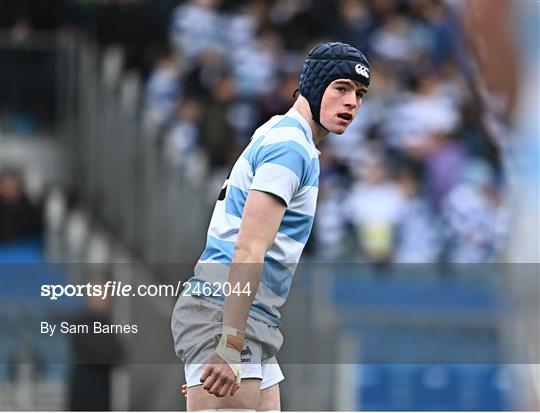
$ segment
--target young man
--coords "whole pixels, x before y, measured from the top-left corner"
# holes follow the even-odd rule
[[[275,357],[282,343],[279,309],[287,298],[294,271],[310,233],[316,206],[319,170],[317,146],[330,131],[341,135],[355,118],[370,81],[369,63],[363,54],[353,47],[342,43],[325,43],[312,48],[304,64],[299,83],[300,94],[292,107],[285,115],[275,116],[255,131],[250,143],[235,164],[220,193],[209,227],[206,248],[195,268],[195,275],[176,304],[172,320],[172,328],[176,353],[184,363],[189,396],[187,403],[188,411],[208,409],[223,409],[280,410],[279,383],[284,378]]]

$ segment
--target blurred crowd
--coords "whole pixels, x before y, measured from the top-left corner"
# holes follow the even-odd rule
[[[271,0],[188,0],[179,2],[123,0],[95,2],[81,0],[73,2],[57,1],[49,14],[38,12],[47,2],[21,2],[7,10],[0,24],[19,37],[32,28],[53,29],[62,36],[76,29],[96,40],[99,47],[120,44],[126,53],[126,68],[136,68],[145,76],[144,96],[140,111],[141,127],[162,153],[163,161],[193,180],[222,181],[256,128],[272,116],[285,113],[292,104],[300,70],[307,51],[319,41],[338,40],[356,46],[368,56],[373,80],[358,116],[343,136],[331,136],[322,144],[320,190],[318,211],[307,253],[319,259],[356,259],[377,264],[427,262],[465,263],[497,261],[506,232],[507,220],[502,194],[505,182],[499,152],[482,123],[484,112],[470,81],[467,48],[459,18],[463,2],[436,0]]]
[[[144,127],[163,149],[164,160],[188,174],[199,176],[203,170],[223,178],[257,126],[273,115],[285,113],[292,103],[302,62],[310,47],[322,40],[341,40],[364,50],[370,61],[373,80],[358,117],[343,136],[329,136],[322,149],[319,205],[314,230],[308,251],[317,259],[351,258],[380,264],[397,263],[479,263],[497,260],[504,237],[506,222],[501,193],[503,178],[498,152],[481,123],[482,110],[467,81],[466,50],[459,19],[460,4],[435,0],[313,1],[290,0],[229,2],[216,0],[195,0],[181,3],[172,11],[169,24],[169,48],[158,61],[148,77],[143,114]]]

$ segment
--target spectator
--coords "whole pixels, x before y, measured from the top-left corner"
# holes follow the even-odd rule
[[[32,204],[24,192],[22,181],[20,174],[15,171],[9,170],[1,173],[0,178],[0,243],[4,243],[16,241],[26,238],[42,235],[43,225],[43,220],[41,208]]]
[[[273,30],[265,30],[254,39],[240,48],[234,49],[230,53],[233,77],[235,82],[235,87],[240,97],[247,99],[253,99],[268,93],[276,87],[278,66],[281,47],[279,36]]]
[[[235,92],[233,85],[233,79],[229,73],[223,73],[212,90],[210,98],[206,101],[206,109],[203,116],[200,135],[201,139],[201,144],[208,157],[210,170],[216,171],[220,174],[227,169],[234,155],[236,140],[231,120],[231,110]]]
[[[190,97],[185,97],[183,101],[179,104],[176,112],[176,116],[168,133],[165,138],[165,155],[171,164],[183,171],[185,173],[191,173],[194,168],[198,170],[197,166],[192,163],[201,159],[197,156],[200,145],[199,136],[200,121],[202,114],[202,107],[199,101]]]
[[[156,133],[163,129],[171,120],[176,106],[181,94],[180,81],[180,72],[174,56],[171,52],[166,52],[158,62],[151,74],[147,83],[145,92],[144,127],[150,137],[156,137]]]
[[[220,0],[191,0],[184,4],[180,4],[175,10],[172,17],[170,36],[172,43],[179,58],[185,58],[188,67],[192,65],[200,54],[211,51],[223,52],[224,48],[223,18],[218,9],[221,2]]]
[[[413,39],[412,22],[400,14],[389,14],[385,19],[382,25],[375,30],[370,40],[370,48],[378,59],[385,61],[388,65],[408,71],[412,69],[414,65],[418,63],[419,50],[417,49]]]
[[[369,262],[378,263],[389,263],[394,253],[394,246],[397,226],[403,210],[403,199],[395,182],[389,178],[389,174],[382,157],[367,162],[358,182],[353,187],[347,202],[348,216],[352,224],[359,243],[361,256]]]
[[[459,182],[466,159],[466,151],[461,141],[445,133],[435,133],[431,137],[429,153],[425,157],[425,167],[426,185],[434,208],[438,213],[442,201],[447,195]]]
[[[438,73],[424,71],[414,75],[411,79],[412,92],[406,91],[394,98],[394,103],[387,112],[384,122],[383,132],[392,146],[403,152],[408,153],[412,156],[421,158],[430,144],[430,135],[436,133],[449,133],[456,129],[460,121],[459,102],[454,101],[448,94],[440,81]]]
[[[346,218],[343,214],[343,204],[346,199],[348,179],[345,169],[334,159],[331,151],[326,142],[320,156],[321,172],[319,182],[319,189],[317,210],[318,212],[315,218],[312,238],[313,242],[309,244],[312,248],[312,252],[319,258],[330,260],[338,258],[347,252],[347,225]]]
[[[229,47],[232,50],[248,46],[256,37],[261,28],[267,27],[268,11],[268,2],[261,0],[249,0],[241,6],[241,10],[230,15],[227,22],[228,27],[224,34],[226,36]]]
[[[442,202],[442,216],[447,244],[447,260],[452,263],[482,263],[489,262],[495,258],[496,248],[501,225],[501,211],[498,198],[493,187],[493,173],[488,164],[481,160],[470,160],[464,170],[461,183],[452,190]]]
[[[433,263],[437,261],[440,250],[440,244],[437,221],[431,212],[427,204],[420,194],[418,178],[409,170],[405,169],[398,174],[397,182],[403,198],[403,210],[400,217],[396,233],[395,253],[393,259],[395,263]]]
[[[324,36],[324,28],[319,25],[314,25],[310,15],[310,9],[321,7],[329,2],[312,2],[308,0],[298,0],[294,1],[286,0],[278,0],[273,3],[269,13],[269,20],[281,35],[285,43],[286,49],[300,50],[306,47],[308,43],[313,41],[313,37],[308,34],[316,32],[321,36]]]
[[[292,92],[297,88],[298,82],[298,77],[296,73],[294,74],[284,73],[279,79],[278,87],[274,88],[260,100],[260,104],[257,110],[260,115],[260,119],[258,123],[263,123],[270,119],[276,113],[280,114],[285,113],[293,102]]]
[[[440,65],[447,61],[451,54],[453,45],[452,35],[455,30],[459,30],[456,24],[444,3],[440,0],[419,0],[408,3],[417,18],[415,30],[415,38],[422,55],[421,62],[432,68],[438,69]]]
[[[206,98],[214,87],[221,77],[226,65],[222,53],[214,51],[206,51],[198,55],[198,56],[184,75],[182,79],[183,86],[185,90],[185,95],[196,96],[202,99]]]
[[[362,50],[367,50],[369,35],[374,26],[373,18],[369,11],[367,2],[361,2],[354,0],[338,0],[338,16],[333,22],[332,32],[335,37]]]

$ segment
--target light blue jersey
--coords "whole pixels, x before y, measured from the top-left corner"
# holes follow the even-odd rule
[[[207,282],[223,283],[228,280],[229,269],[232,262],[244,207],[250,189],[254,189],[270,193],[277,196],[283,200],[287,208],[273,244],[265,257],[265,263],[260,282],[251,310],[251,315],[273,325],[279,325],[280,316],[279,309],[284,303],[288,295],[296,266],[310,234],[314,218],[318,190],[319,168],[319,152],[315,146],[309,124],[293,107],[285,115],[275,116],[255,131],[250,143],[236,162],[224,187],[214,210],[208,231],[206,247],[195,268],[195,275],[190,281],[191,285]]]

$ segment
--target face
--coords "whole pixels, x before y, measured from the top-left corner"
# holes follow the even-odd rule
[[[349,79],[337,79],[331,83],[326,89],[322,98],[320,114],[320,121],[323,126],[331,132],[338,134],[342,134],[354,119],[361,104],[363,96],[367,92],[367,88],[360,83]]]

